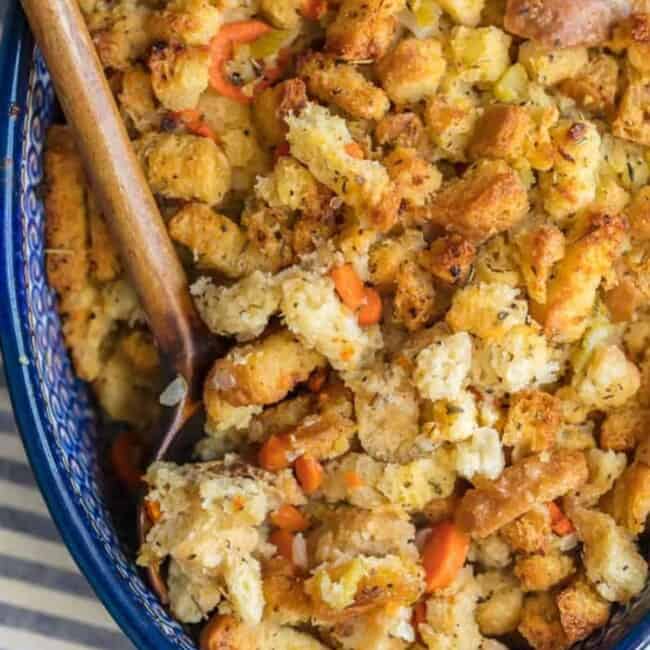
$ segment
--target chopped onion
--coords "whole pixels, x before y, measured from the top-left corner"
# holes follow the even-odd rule
[[[173,407],[180,403],[187,394],[188,386],[186,381],[183,377],[179,375],[166,387],[160,396],[159,402],[162,406]]]

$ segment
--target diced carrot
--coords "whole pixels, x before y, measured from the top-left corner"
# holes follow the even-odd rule
[[[312,457],[307,455],[303,455],[296,460],[295,465],[295,469],[298,480],[306,495],[310,495],[316,492],[320,487],[323,481],[324,474],[324,470],[322,466],[317,460]]]
[[[302,15],[309,20],[316,21],[320,20],[327,12],[328,7],[327,4],[327,0],[305,0],[302,5],[301,12]]]
[[[363,486],[363,481],[359,474],[355,472],[351,471],[344,474],[344,479],[346,486],[350,489],[357,489]]]
[[[288,453],[290,449],[290,440],[285,436],[279,436],[273,435],[269,437],[260,450],[258,459],[261,468],[270,471],[277,471],[288,468],[291,464],[288,458]]]
[[[142,461],[143,453],[143,448],[141,443],[136,434],[130,431],[123,431],[116,438],[111,447],[111,462],[118,479],[128,488],[135,491],[140,487],[142,474],[140,466]]]
[[[345,145],[344,149],[348,155],[354,158],[359,159],[364,159],[364,152],[361,146],[356,142],[352,142]]]
[[[359,309],[357,316],[359,324],[363,327],[369,326],[378,323],[381,319],[383,308],[383,304],[380,295],[377,290],[371,287],[365,287],[364,302]]]
[[[144,505],[147,515],[149,519],[152,524],[156,524],[160,520],[162,515],[160,505],[158,501],[151,499],[145,499]]]
[[[322,389],[326,382],[328,377],[328,372],[326,368],[318,368],[311,374],[307,383],[307,386],[311,392],[315,393],[319,393]]]
[[[213,89],[223,95],[240,103],[250,103],[252,98],[245,94],[242,89],[228,80],[225,74],[225,65],[232,58],[235,44],[244,44],[253,42],[273,29],[267,24],[258,20],[245,20],[225,24],[211,41],[210,48],[210,83]]]
[[[289,504],[285,504],[271,514],[270,518],[273,525],[278,528],[292,532],[301,532],[307,529],[309,525],[309,519],[295,507]]]
[[[351,264],[345,264],[333,268],[330,272],[330,276],[334,282],[335,288],[343,303],[352,310],[358,309],[363,303],[365,296],[365,288],[362,281]]]
[[[549,502],[548,507],[551,518],[551,528],[558,536],[564,536],[575,532],[575,528],[570,520],[554,502]]]
[[[294,533],[280,528],[273,530],[269,537],[269,542],[276,546],[279,555],[292,562],[293,560],[293,549]]]
[[[218,137],[205,121],[201,112],[195,109],[188,109],[172,113],[173,118],[183,123],[187,130],[192,133],[199,136],[208,138],[216,142],[218,141]]]
[[[422,562],[424,567],[427,593],[449,586],[465,563],[468,554],[471,538],[451,521],[444,521],[434,527],[422,551]]]

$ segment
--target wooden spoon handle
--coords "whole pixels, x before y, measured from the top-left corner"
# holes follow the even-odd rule
[[[135,154],[76,0],[21,0],[37,42],[48,65],[60,103],[73,131],[92,186],[121,253],[123,260],[137,291],[155,337],[166,361],[190,381],[202,327],[188,291],[187,279]]]

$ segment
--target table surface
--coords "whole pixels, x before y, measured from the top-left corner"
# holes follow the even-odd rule
[[[0,362],[0,650],[134,650],[134,646],[125,637],[92,591],[63,544],[35,483],[13,420],[4,374]]]

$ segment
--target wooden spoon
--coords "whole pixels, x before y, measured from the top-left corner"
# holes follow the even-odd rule
[[[204,370],[223,345],[207,332],[193,305],[185,275],[157,206],[135,154],[79,7],[78,0],[21,0],[31,27],[46,61],[61,105],[73,132],[91,184],[119,249],[126,268],[140,299],[166,368],[185,379],[187,390],[185,396],[157,428],[150,441],[149,460],[183,460],[196,440],[183,427],[199,405]],[[150,577],[154,589],[164,601],[167,593],[160,578],[154,573]],[[146,516],[140,506],[139,516],[141,540],[145,533]]]

